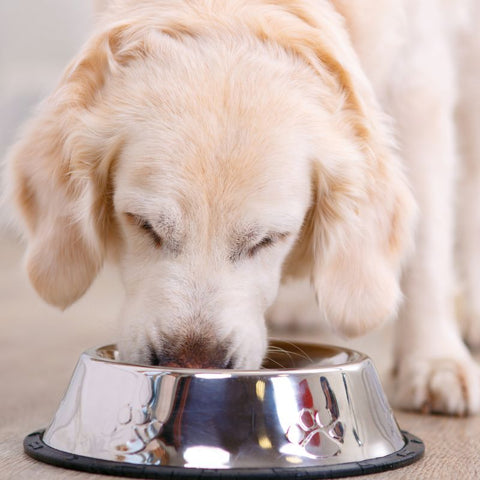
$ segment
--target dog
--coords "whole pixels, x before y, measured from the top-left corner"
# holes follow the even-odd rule
[[[52,95],[43,103],[8,156],[9,188],[25,227],[28,246],[25,262],[31,282],[45,301],[64,309],[84,294],[108,257],[118,263],[126,294],[121,316],[120,355],[124,361],[194,368],[259,368],[267,348],[266,310],[275,318],[279,285],[307,278],[316,299],[318,315],[344,336],[361,335],[400,313],[395,349],[394,403],[402,408],[462,415],[480,411],[479,370],[462,340],[454,313],[454,200],[457,159],[454,118],[458,82],[470,81],[460,99],[469,169],[462,188],[459,263],[465,283],[464,309],[469,339],[480,340],[478,288],[479,249],[474,245],[480,218],[475,198],[480,145],[473,135],[480,97],[468,74],[456,76],[462,64],[469,66],[479,50],[478,33],[469,31],[468,20],[479,14],[477,6],[445,0],[412,1],[280,0],[120,0],[109,2],[84,48],[70,64]],[[465,59],[457,61],[455,42],[461,37]]]

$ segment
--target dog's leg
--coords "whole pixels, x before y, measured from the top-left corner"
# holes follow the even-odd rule
[[[480,345],[480,91],[479,87],[480,75],[480,33],[477,26],[480,21],[480,6],[475,1],[471,23],[461,35],[457,50],[459,59],[460,75],[460,93],[458,115],[458,126],[459,142],[463,164],[460,174],[458,191],[457,238],[457,258],[462,289],[459,313],[465,340],[472,348],[479,349]]]
[[[440,10],[435,7],[435,2],[414,2],[409,4],[414,11],[408,17],[408,41],[400,55],[392,86],[390,106],[398,126],[402,152],[420,210],[420,217],[416,239],[416,250],[405,273],[404,280],[405,302],[401,311],[396,335],[393,403],[401,408],[461,415],[478,412],[480,408],[480,379],[478,367],[462,341],[455,317],[454,306],[455,277],[454,272],[454,212],[455,180],[457,167],[454,120],[455,98],[455,77],[451,51]]]

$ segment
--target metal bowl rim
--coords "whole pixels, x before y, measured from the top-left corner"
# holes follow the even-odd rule
[[[97,353],[102,350],[116,350],[116,344],[111,344],[88,349],[83,353],[96,361],[133,369],[140,371],[144,374],[161,375],[165,374],[184,377],[220,379],[240,377],[264,378],[313,374],[317,374],[329,372],[347,371],[358,368],[359,365],[370,360],[368,356],[361,352],[351,349],[334,345],[310,342],[292,341],[294,345],[306,346],[314,348],[330,350],[338,350],[338,353],[347,353],[349,357],[353,357],[354,360],[332,365],[316,366],[301,368],[286,368],[233,370],[231,369],[196,369],[188,368],[152,366],[120,361],[104,357]],[[283,339],[271,338],[271,341],[285,342]]]

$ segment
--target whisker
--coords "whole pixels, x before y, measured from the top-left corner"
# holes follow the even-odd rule
[[[296,355],[297,357],[301,357],[310,360],[310,357],[304,352],[293,352],[289,350],[287,350],[283,348],[277,348],[273,349],[268,348],[266,353],[282,353],[289,356],[292,355]]]
[[[283,354],[284,356],[288,357],[288,359],[292,364],[294,363],[292,357],[291,353],[293,353],[287,350],[280,347],[274,346],[270,346],[272,347],[267,348],[267,353],[279,354]]]
[[[265,357],[265,361],[270,362],[276,364],[278,367],[283,368],[287,368],[279,362],[267,356]],[[264,368],[266,369],[266,367],[261,367]]]
[[[308,361],[313,362],[312,358],[300,347],[296,344],[285,340],[282,340],[283,342],[296,349],[298,351],[296,352],[289,352],[293,354],[295,353],[298,355],[303,355],[303,358],[307,359]]]
[[[295,356],[299,357],[303,359],[310,360],[311,362],[311,359],[306,353],[302,352],[303,353],[298,352],[294,352],[286,350],[282,352],[278,351],[272,352],[269,353],[285,353],[283,354],[290,356],[288,357]]]

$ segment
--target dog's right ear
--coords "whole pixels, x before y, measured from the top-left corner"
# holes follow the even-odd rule
[[[101,96],[115,68],[120,68],[123,57],[118,51],[122,28],[118,28],[96,35],[67,69],[55,91],[40,107],[36,115],[26,127],[20,140],[12,149],[7,160],[10,195],[24,222],[28,243],[26,266],[31,281],[38,292],[47,302],[65,309],[87,290],[103,263],[107,231],[109,226],[109,170],[119,139],[107,135],[102,125],[91,125],[92,111],[102,109],[99,104]]]

